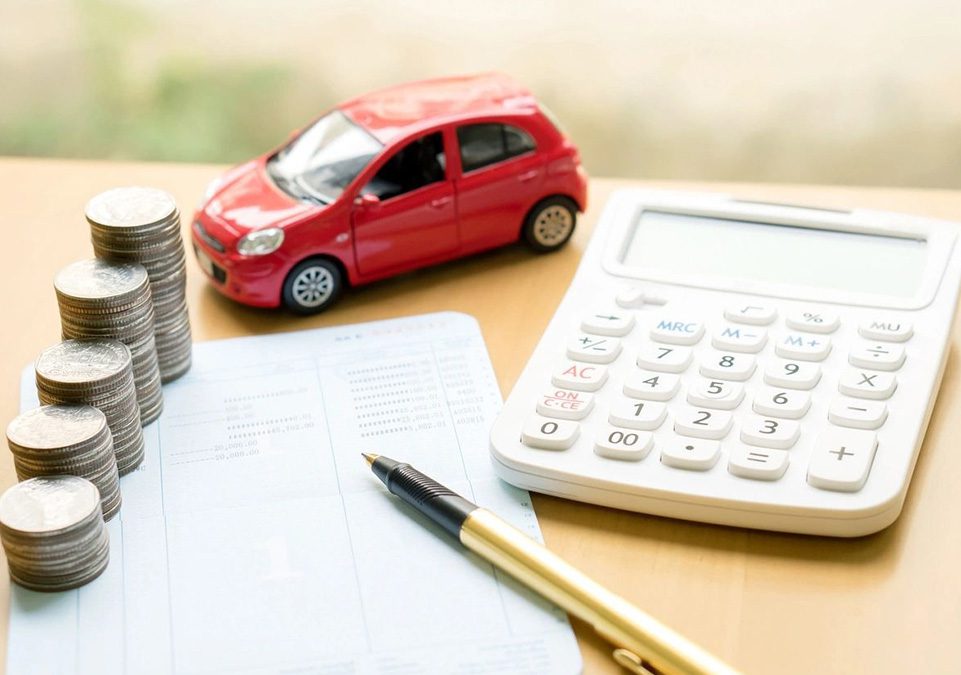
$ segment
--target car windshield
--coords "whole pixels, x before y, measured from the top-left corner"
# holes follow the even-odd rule
[[[328,203],[337,199],[346,187],[384,147],[380,142],[337,109],[320,119],[297,137],[270,159],[267,166],[269,174],[279,187],[296,198]]]

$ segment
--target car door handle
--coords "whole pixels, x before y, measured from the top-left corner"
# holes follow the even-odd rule
[[[452,198],[448,196],[432,199],[428,204],[433,208],[442,208],[452,202]]]
[[[518,175],[518,181],[523,182],[527,182],[534,179],[539,175],[540,171],[537,169],[533,169]]]

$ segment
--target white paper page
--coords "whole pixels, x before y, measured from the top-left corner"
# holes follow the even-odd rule
[[[406,461],[539,539],[539,531],[527,494],[496,479],[488,460],[488,429],[502,402],[477,323],[464,314],[442,313],[366,324],[196,344],[192,371],[165,388],[165,412],[148,428],[145,465],[121,480],[124,502],[120,515],[109,523],[112,561],[103,576],[79,590],[43,595],[12,585],[7,673],[306,673],[327,675],[381,673],[575,673],[581,670],[580,654],[565,615],[470,553],[385,490],[359,455],[364,450]],[[31,368],[22,381],[22,408],[38,405]]]

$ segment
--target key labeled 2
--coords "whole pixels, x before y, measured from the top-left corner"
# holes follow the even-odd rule
[[[681,435],[712,440],[720,440],[729,433],[732,423],[731,413],[723,411],[694,408],[683,408],[676,414],[674,428],[675,432]]]

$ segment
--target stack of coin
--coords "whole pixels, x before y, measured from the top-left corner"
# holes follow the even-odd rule
[[[118,262],[137,262],[145,267],[149,276],[155,314],[154,322],[156,345],[162,382],[170,382],[187,372],[191,364],[191,333],[186,298],[186,258],[180,227],[180,215],[173,198],[163,190],[143,187],[122,187],[100,193],[89,201],[84,212],[90,225],[93,245],[97,257]]]
[[[98,408],[104,415],[112,436],[113,450],[120,475],[125,475],[139,466],[144,459],[145,443],[140,418],[130,352],[124,344],[113,340],[67,340],[42,352],[35,365],[36,380],[40,401],[44,404],[87,404]]]
[[[141,421],[144,425],[158,418],[163,408],[161,382],[154,337],[153,310],[147,272],[142,265],[135,263],[118,264],[96,259],[78,261],[66,267],[56,275],[54,283],[60,309],[63,338],[111,338],[126,344],[130,350]],[[118,431],[111,426],[117,444]],[[122,464],[118,456],[118,466]]]
[[[11,579],[22,586],[37,591],[60,591],[78,587],[94,579],[102,573],[109,561],[109,537],[103,520],[98,489],[92,482],[76,476],[48,476],[30,479],[12,486],[0,498],[0,539],[7,557]]]
[[[52,475],[76,475],[90,480],[99,489],[104,519],[109,520],[118,512],[121,504],[121,493],[111,434],[104,414],[96,408],[86,405],[47,405],[26,412],[14,419],[7,428],[7,438],[19,480]]]

